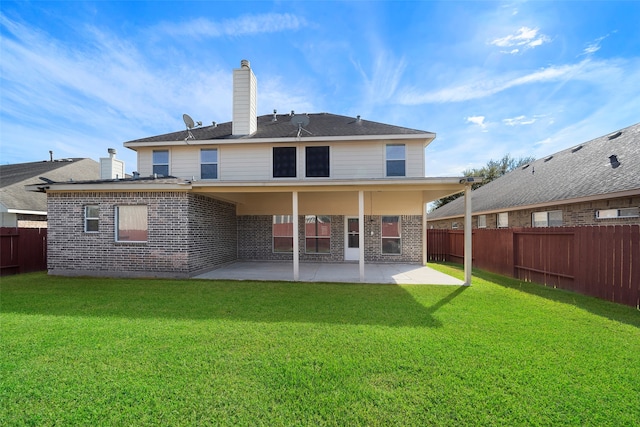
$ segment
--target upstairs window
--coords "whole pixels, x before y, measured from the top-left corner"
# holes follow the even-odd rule
[[[273,242],[273,252],[278,253],[293,253],[293,215],[274,215],[273,218],[272,232]]]
[[[152,159],[153,167],[152,174],[159,176],[169,176],[169,150],[153,150]]]
[[[330,253],[331,233],[331,217],[327,216],[305,215],[305,239],[306,253],[328,254]]]
[[[88,205],[84,207],[85,213],[85,218],[84,231],[88,233],[99,232],[99,207],[96,205]]]
[[[536,212],[532,213],[532,227],[550,227],[561,226],[563,225],[562,216],[562,211],[558,210],[554,211]]]
[[[312,146],[310,147],[306,147],[305,151],[305,155],[306,177],[330,177],[329,154],[329,146]]]
[[[115,220],[116,224],[116,241],[121,242],[146,242],[148,237],[148,226],[147,205],[129,205],[127,206],[116,206],[115,212],[116,216]]]
[[[296,178],[296,147],[273,147],[273,178]]]
[[[400,176],[402,177],[406,176],[406,160],[405,153],[406,149],[404,144],[386,144],[386,177]]]
[[[201,160],[201,179],[218,179],[218,149],[201,149]]]

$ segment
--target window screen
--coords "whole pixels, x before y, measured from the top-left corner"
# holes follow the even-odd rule
[[[306,147],[305,155],[306,173],[306,177],[329,177],[330,170],[329,169],[329,146],[321,146],[317,147]]]
[[[275,178],[296,177],[296,147],[273,147],[273,177]]]

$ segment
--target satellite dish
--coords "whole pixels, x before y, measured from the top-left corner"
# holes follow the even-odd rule
[[[299,114],[298,115],[294,115],[291,119],[291,123],[298,128],[303,127],[309,124],[309,118],[307,115]]]
[[[193,119],[187,114],[183,114],[183,120],[187,128],[190,129],[194,128],[195,124]]]

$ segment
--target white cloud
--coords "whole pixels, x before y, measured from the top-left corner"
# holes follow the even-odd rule
[[[605,35],[596,39],[591,43],[587,45],[587,46],[583,51],[581,55],[589,55],[594,53],[601,49],[601,42],[609,36],[609,34]]]
[[[285,31],[294,31],[307,26],[306,20],[298,15],[290,14],[266,13],[268,14],[250,15],[246,15],[233,19],[229,19],[218,22],[210,20],[206,18],[200,18],[185,22],[179,23],[163,23],[155,27],[153,31],[159,31],[163,33],[175,36],[206,37],[214,38],[226,36],[236,36],[251,35],[280,32]]]
[[[547,36],[543,34],[539,34],[539,29],[537,28],[521,27],[516,33],[492,40],[489,44],[505,48],[517,47],[518,48],[528,49],[540,46],[545,43],[549,42],[551,39]],[[509,50],[503,50],[502,53],[514,54],[520,52],[520,49],[513,49]]]
[[[515,117],[511,118],[507,118],[502,120],[505,125],[510,126],[527,125],[535,123],[537,121],[537,117],[533,116],[535,117],[528,118],[523,115],[522,115]]]
[[[480,126],[483,130],[486,129],[486,124],[484,123],[485,119],[485,116],[469,116],[471,117],[466,117],[465,119],[467,123],[471,123]]]

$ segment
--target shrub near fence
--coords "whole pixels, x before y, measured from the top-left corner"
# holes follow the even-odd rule
[[[46,270],[47,266],[47,260],[46,256],[47,246],[47,228],[32,228],[0,227],[0,275],[6,275]]]
[[[618,303],[640,308],[640,225],[617,225],[613,226],[595,226],[540,228],[473,229],[473,265],[478,268],[524,280],[573,291]],[[462,230],[427,230],[427,260],[432,261],[463,262],[464,236]]]

